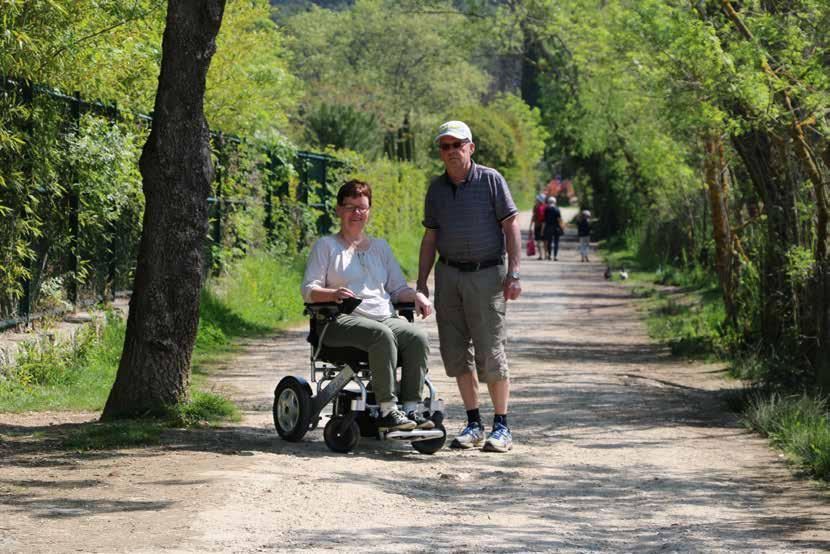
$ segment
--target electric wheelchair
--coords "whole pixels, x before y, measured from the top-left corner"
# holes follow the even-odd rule
[[[417,408],[436,425],[431,429],[379,431],[377,422],[380,417],[380,406],[375,400],[370,381],[371,373],[366,352],[353,347],[330,347],[323,344],[327,324],[341,313],[351,313],[362,300],[349,298],[340,303],[329,302],[306,304],[304,313],[310,316],[308,341],[311,345],[310,368],[310,381],[317,384],[315,396],[308,381],[298,376],[285,376],[276,387],[273,409],[274,424],[280,437],[288,441],[299,441],[308,431],[316,428],[322,419],[321,412],[331,401],[333,410],[323,432],[325,444],[334,452],[346,453],[354,449],[362,437],[410,442],[416,451],[431,455],[443,447],[447,438],[443,421],[443,401],[437,398],[435,389],[426,375],[425,381],[429,394]],[[401,303],[394,306],[399,315],[413,323],[415,303]]]

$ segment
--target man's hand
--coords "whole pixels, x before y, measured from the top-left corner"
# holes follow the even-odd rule
[[[509,276],[505,278],[503,288],[503,296],[506,301],[510,300],[514,300],[518,299],[520,295],[522,290],[520,280],[514,279]]]
[[[432,314],[433,310],[433,306],[431,302],[426,295],[419,291],[415,295],[416,312],[421,315],[421,318],[424,319],[428,317]]]

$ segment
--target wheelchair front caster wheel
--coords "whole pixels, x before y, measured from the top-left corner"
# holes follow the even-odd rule
[[[341,419],[337,418],[333,418],[329,420],[324,429],[324,440],[329,449],[335,452],[341,453],[345,453],[349,452],[355,448],[359,442],[360,436],[360,429],[358,423],[353,421],[344,429],[340,431]]]
[[[275,398],[273,408],[273,417],[276,429],[280,437],[288,441],[298,441],[309,431],[312,407],[311,396],[305,385],[296,378],[288,376],[282,379],[275,390]]]
[[[439,450],[444,446],[446,439],[446,429],[442,424],[438,424],[433,429],[442,431],[442,436],[437,438],[426,440],[412,442],[412,447],[417,451],[424,454],[433,454]]]

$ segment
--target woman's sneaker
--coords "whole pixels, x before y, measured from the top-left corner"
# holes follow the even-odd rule
[[[484,443],[483,450],[491,452],[507,452],[512,449],[512,435],[508,427],[501,423],[496,423],[492,431],[488,436]]]
[[[470,422],[464,429],[451,443],[450,448],[459,449],[468,449],[481,446],[485,438],[484,426],[479,422]]]
[[[407,418],[416,423],[416,429],[429,430],[435,428],[435,423],[431,420],[425,417],[420,413],[416,411],[412,411],[406,414]]]
[[[379,431],[408,430],[414,429],[416,427],[416,423],[407,417],[403,411],[395,409],[378,419],[377,423]]]

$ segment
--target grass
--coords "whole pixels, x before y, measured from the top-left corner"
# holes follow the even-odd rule
[[[22,347],[15,365],[11,367],[0,368],[0,411],[12,412],[54,410],[94,411],[102,408],[113,382],[124,339],[125,323],[118,315],[110,313],[106,315],[104,324],[91,324],[78,331],[73,339],[37,343],[33,342]]]
[[[707,360],[722,359],[726,354],[723,324],[725,320],[725,313],[722,302],[712,297],[720,292],[716,289],[695,289],[682,292],[664,292],[658,291],[651,297],[647,322],[650,335],[668,345],[674,355]]]
[[[826,481],[830,479],[830,425],[826,398],[805,395],[789,396],[774,393],[769,395],[758,394],[750,400],[748,407],[744,412],[744,421],[746,425],[769,439],[772,444],[787,454],[792,462],[802,467],[812,476]]]
[[[674,355],[707,360],[723,359],[727,351],[724,326],[725,312],[717,280],[699,266],[680,268],[642,260],[635,242],[630,236],[606,241],[600,245],[605,262],[612,268],[612,279],[619,280],[619,269],[626,268],[633,296],[645,299],[645,307],[648,314],[646,320],[650,336],[669,346]]]

